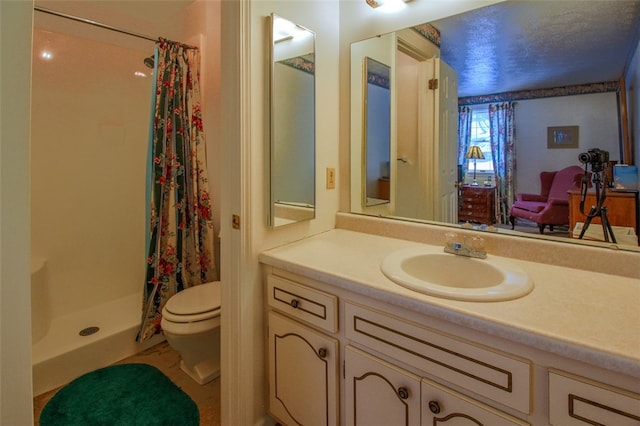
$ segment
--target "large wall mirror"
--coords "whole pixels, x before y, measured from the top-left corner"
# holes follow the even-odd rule
[[[515,103],[516,149],[513,194],[526,193],[541,194],[541,171],[558,171],[571,165],[589,169],[592,164],[579,161],[594,148],[608,152],[610,160],[631,164],[638,163],[638,135],[627,137],[622,131],[621,98],[625,93],[623,86],[625,73],[639,67],[637,24],[640,18],[640,1],[619,1],[613,9],[609,1],[583,1],[549,2],[509,0],[457,15],[352,43],[351,51],[351,212],[405,220],[424,220],[452,226],[470,225],[474,228],[512,235],[609,246],[596,241],[602,229],[600,223],[592,223],[593,239],[577,239],[570,225],[547,228],[542,233],[536,224],[518,220],[514,231],[508,221],[461,222],[459,214],[464,205],[458,183],[481,192],[495,187],[497,178],[490,159],[469,159],[458,152],[458,129],[459,107],[464,106],[475,113],[476,141],[489,134],[486,119],[489,103]],[[391,118],[390,129],[389,200],[380,206],[370,202],[364,181],[369,181],[368,153],[363,149],[364,116],[372,99],[362,88],[362,62],[370,58],[389,66]],[[576,128],[576,140],[561,147],[548,145],[548,128]],[[638,251],[637,238],[618,241],[620,248]],[[480,150],[490,155],[491,146],[486,140]],[[479,185],[472,186],[475,166]],[[638,210],[633,220],[637,229]]]
[[[270,187],[269,191],[268,222],[272,228],[315,218],[315,33],[273,13],[270,18],[271,26],[270,51],[270,106],[269,181]]]

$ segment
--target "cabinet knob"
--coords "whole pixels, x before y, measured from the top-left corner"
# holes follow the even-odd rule
[[[437,401],[429,401],[428,406],[429,406],[429,410],[434,414],[438,414],[441,412],[441,408],[439,402]]]
[[[401,399],[408,399],[409,395],[409,394],[408,390],[404,387],[401,387],[397,389],[398,395]]]
[[[328,353],[326,349],[324,348],[320,348],[318,351],[318,355],[319,357],[325,359]]]
[[[296,299],[292,299],[290,302],[290,306],[294,308],[295,309],[297,309],[299,305],[299,301]]]

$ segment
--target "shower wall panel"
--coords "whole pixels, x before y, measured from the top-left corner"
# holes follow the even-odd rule
[[[145,262],[144,244],[145,226],[145,175],[151,83],[150,69],[144,67],[143,59],[153,51],[153,43],[149,41],[147,50],[99,41],[90,36],[80,37],[36,28],[34,33],[31,176],[31,191],[32,255],[47,259],[49,293],[53,317],[142,291]],[[50,59],[42,58],[45,50],[52,55]],[[146,73],[147,77],[139,76],[136,72]]]

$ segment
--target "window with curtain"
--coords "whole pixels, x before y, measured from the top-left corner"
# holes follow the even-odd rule
[[[479,146],[482,151],[484,156],[484,160],[477,160],[477,173],[494,173],[490,136],[490,127],[488,109],[484,108],[482,110],[476,109],[472,109],[472,115],[470,133],[470,146],[476,145]],[[474,167],[474,161],[467,161],[467,172],[473,173]]]

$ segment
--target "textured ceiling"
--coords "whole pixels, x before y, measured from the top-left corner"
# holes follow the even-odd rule
[[[441,57],[459,73],[459,97],[493,94],[519,90],[549,88],[618,80],[623,74],[627,62],[631,57],[638,43],[638,29],[640,13],[640,0],[629,1],[619,0],[595,1],[551,1],[547,0],[527,1],[514,0],[500,3],[430,23],[440,30],[442,43]]]

